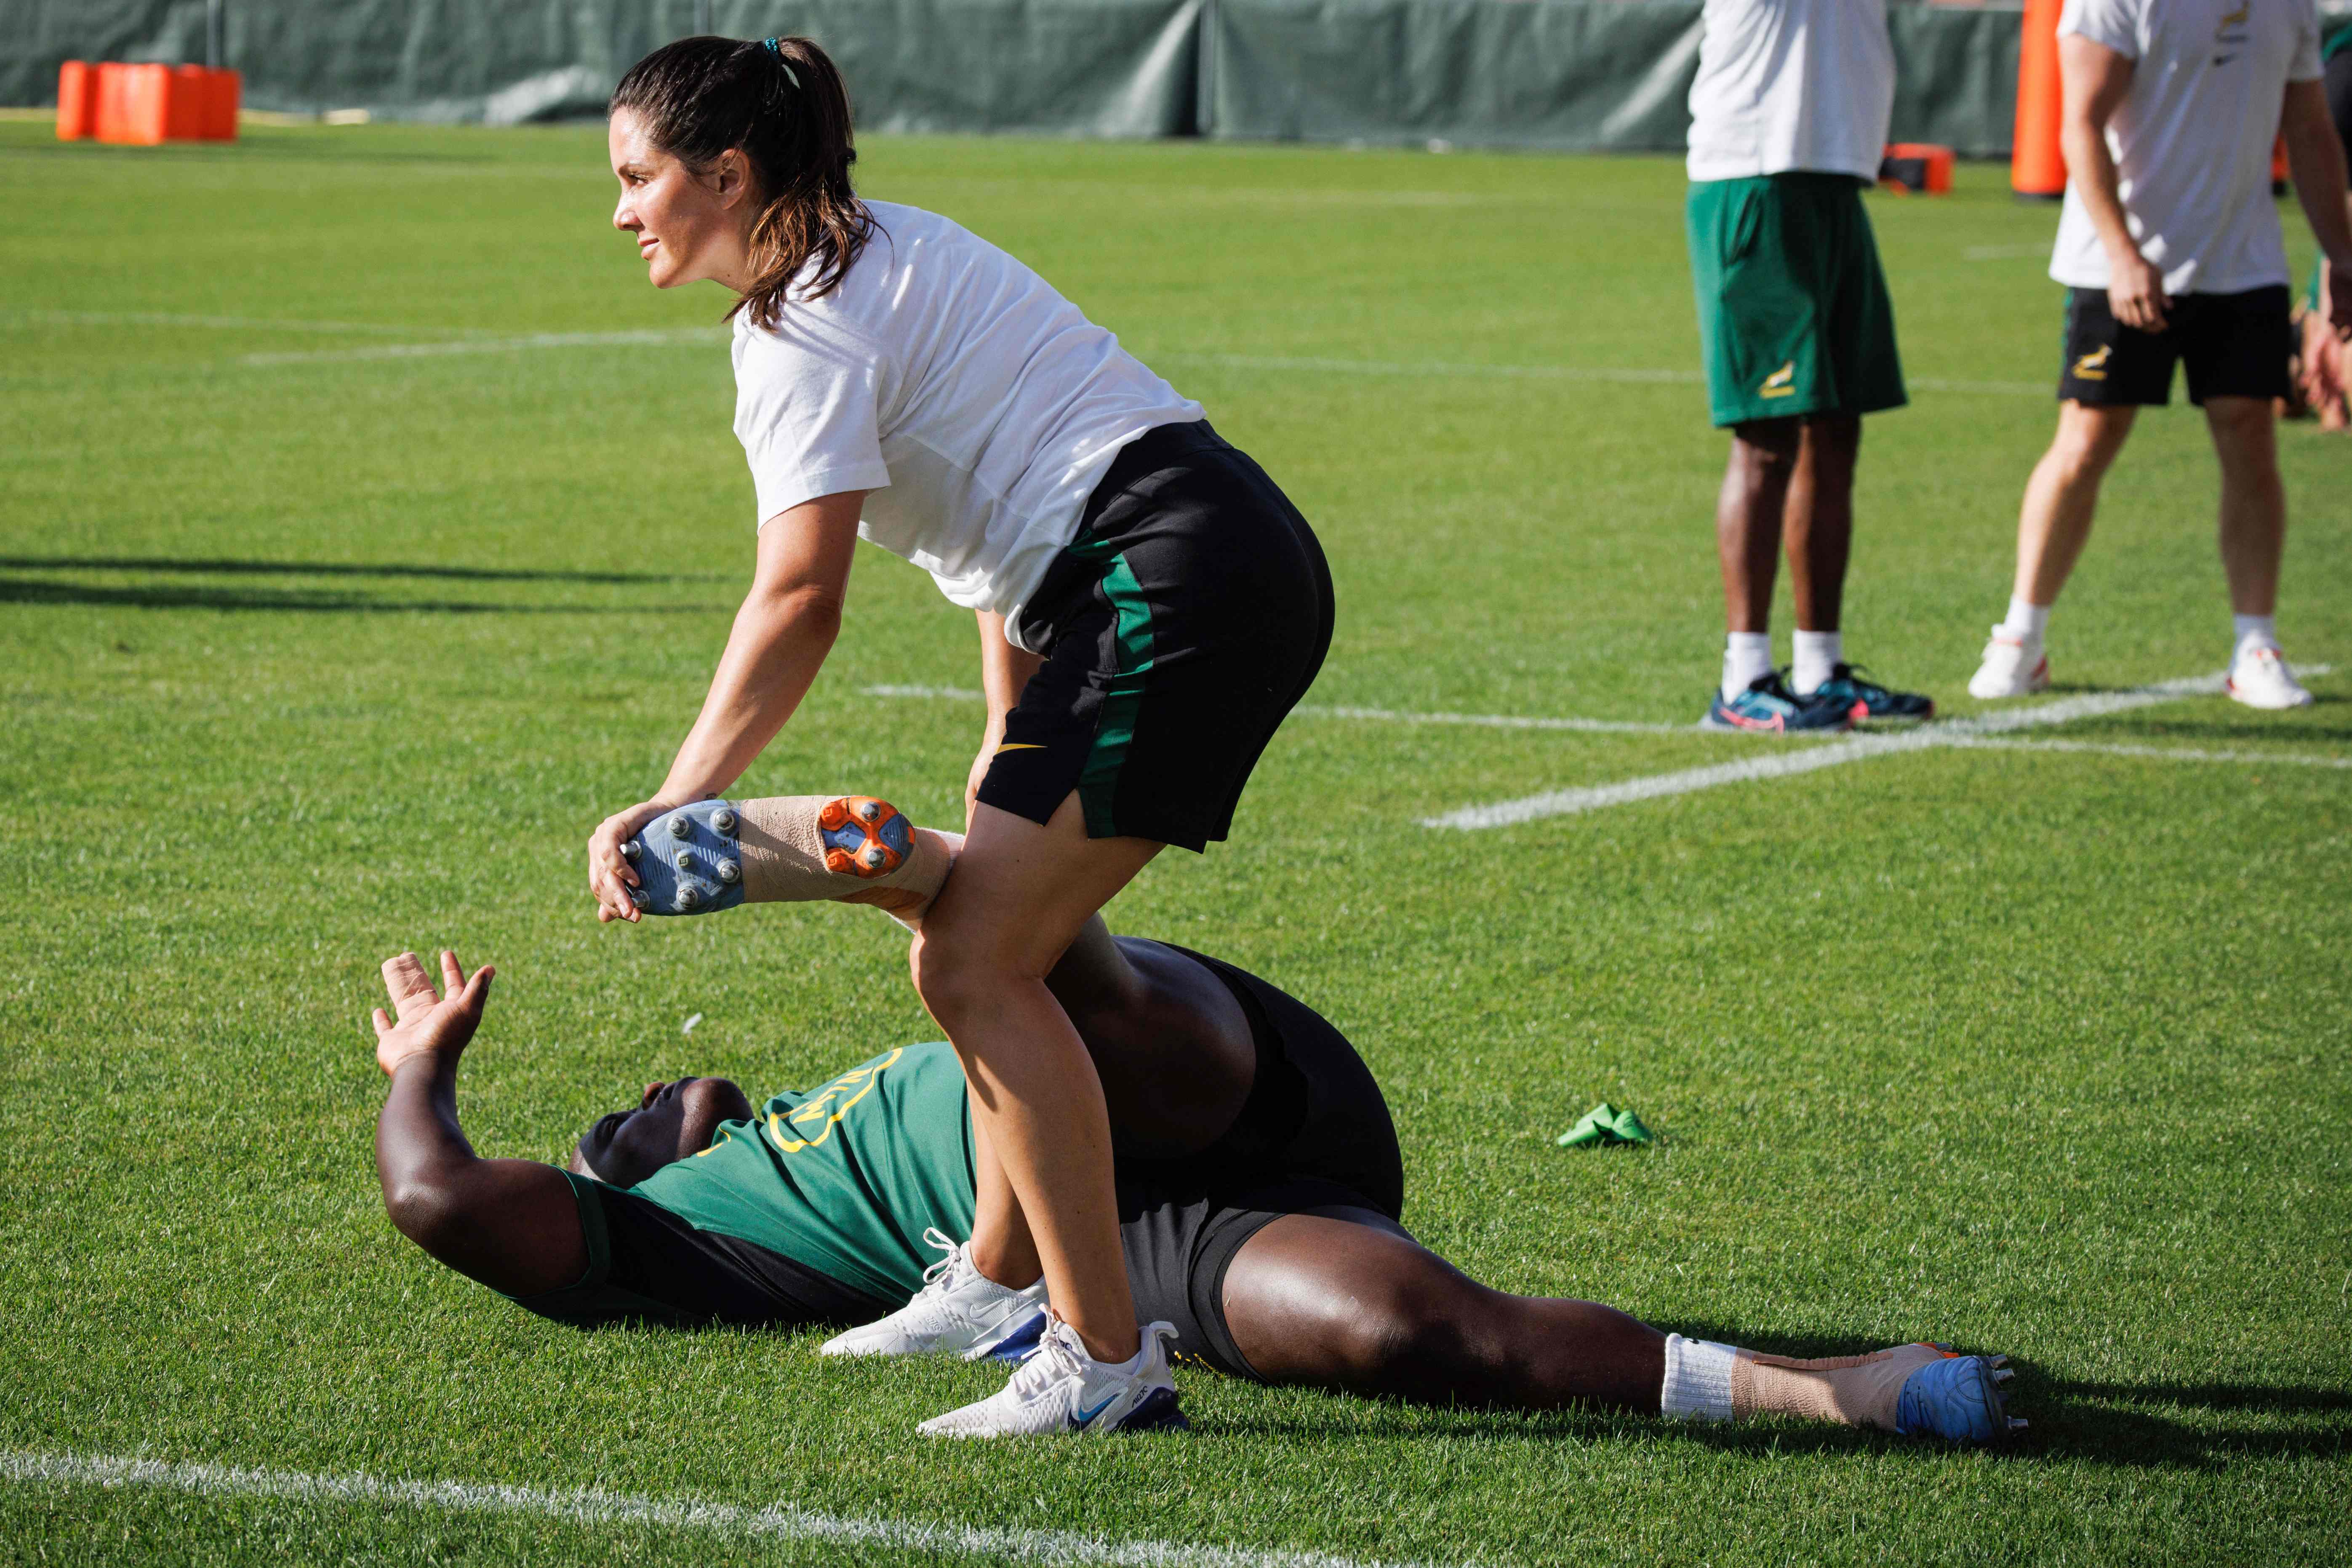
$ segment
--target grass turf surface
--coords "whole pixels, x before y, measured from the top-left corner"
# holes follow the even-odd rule
[[[2352,1548],[2349,1129],[2352,776],[2305,762],[2352,753],[2352,674],[2316,679],[2317,707],[2275,718],[2198,698],[2044,731],[2074,741],[2254,753],[2276,763],[1942,749],[1471,835],[1414,825],[1452,807],[1771,753],[1748,737],[1516,731],[1294,718],[1258,771],[1229,846],[1162,858],[1113,909],[1118,928],[1198,944],[1270,975],[1340,1022],[1384,1079],[1405,1142],[1413,1229],[1490,1283],[1603,1300],[1683,1331],[1817,1354],[1931,1335],[2017,1356],[2030,1439],[1995,1458],[1790,1425],[1699,1432],[1601,1415],[1426,1412],[1190,1377],[1188,1439],[950,1448],[915,1438],[913,1422],[994,1383],[981,1368],[820,1364],[810,1336],[566,1331],[527,1318],[402,1242],[382,1217],[369,1153],[381,1089],[363,1022],[383,954],[446,943],[503,972],[460,1093],[478,1148],[547,1158],[650,1075],[723,1071],[759,1093],[930,1034],[887,923],[827,907],[599,930],[580,883],[585,832],[656,780],[700,693],[749,567],[751,517],[712,290],[656,295],[614,235],[597,131],[253,131],[235,148],[90,149],[3,124],[0,162],[20,218],[0,243],[0,831],[19,913],[0,934],[0,1449],[803,1507],[842,1516],[1422,1561],[2339,1560]],[[1674,161],[874,139],[860,167],[868,194],[942,209],[1025,258],[1190,394],[1285,483],[1328,542],[1341,616],[1317,704],[1687,722],[1704,704],[1719,632],[1709,516],[1724,442],[1705,426]],[[2039,266],[2052,218],[1972,168],[1947,201],[1873,199],[1916,400],[1869,426],[1848,646],[1952,711],[2006,588],[2016,495],[2048,432],[2059,298]],[[0,1483],[0,1542],[11,1560],[936,1561],[942,1550],[310,1499]],[[875,790],[932,819],[952,811],[978,728],[970,704],[864,697],[868,683],[973,687],[972,626],[908,566],[865,552],[831,666],[745,791]],[[2182,407],[2143,419],[2053,636],[2061,687],[2103,690],[2218,669],[2228,649],[2202,426]],[[2345,444],[2290,427],[2281,440],[2294,516],[2283,623],[2294,658],[2352,668]],[[1661,1147],[1570,1154],[1549,1140],[1599,1098],[1638,1108]],[[490,339],[644,329],[676,342],[483,350]]]

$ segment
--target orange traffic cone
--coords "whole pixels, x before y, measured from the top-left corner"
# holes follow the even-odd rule
[[[2067,176],[2062,142],[2063,89],[2058,58],[2057,28],[2063,0],[2026,0],[2020,55],[2020,72],[2013,139],[2011,184],[2018,196],[2033,199],[2056,199],[2063,195]]]

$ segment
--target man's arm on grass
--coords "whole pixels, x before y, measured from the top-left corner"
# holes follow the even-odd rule
[[[2068,34],[2058,39],[2063,91],[2062,145],[2071,182],[2094,226],[2108,260],[2110,309],[2120,323],[2143,331],[2162,331],[2168,306],[2161,275],[2141,254],[2130,234],[2119,191],[2119,173],[2105,137],[2106,125],[2129,91],[2137,63],[2129,57],[2082,36]]]
[[[2283,107],[2282,123],[2294,189],[2330,268],[2329,298],[2331,322],[2339,339],[2352,340],[2352,195],[2348,195],[2344,148],[2328,110],[2323,80],[2289,81]]]
[[[460,1130],[455,1105],[456,1077],[461,1054],[478,1025],[494,970],[485,965],[468,980],[451,952],[439,956],[446,994],[438,996],[415,954],[404,953],[382,966],[397,1023],[381,1007],[373,1012],[379,1064],[393,1081],[377,1129],[376,1161],[387,1213],[398,1229],[439,1261],[495,1289],[520,1296],[568,1287],[586,1271],[586,1251],[572,1187],[562,1171],[532,1161],[480,1159]]]

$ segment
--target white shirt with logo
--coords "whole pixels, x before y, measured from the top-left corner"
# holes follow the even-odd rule
[[[738,394],[734,429],[749,458],[761,525],[801,502],[845,490],[866,490],[859,535],[925,569],[953,604],[1003,614],[1017,645],[1021,610],[1061,549],[1075,536],[1085,501],[1123,447],[1152,427],[1202,419],[1201,405],[1183,398],[1021,262],[946,218],[908,205],[867,202],[879,227],[835,291],[820,300],[791,299],[769,330],[737,317],[732,351]]]
[[[1704,0],[1698,73],[1691,89],[1687,172],[1691,181],[1715,181],[1802,171],[1844,174],[1873,182],[1880,166],[1889,127],[1895,78],[1885,0]]]
[[[2130,233],[2144,258],[2162,272],[2167,293],[2227,294],[2288,283],[2291,277],[2269,178],[2286,83],[2321,77],[2315,0],[2066,0],[2059,33],[2084,37],[2136,62],[2130,88],[2105,129]],[[2078,191],[2069,183],[2050,270],[2053,279],[2074,288],[2105,289],[2112,280],[2107,258]]]

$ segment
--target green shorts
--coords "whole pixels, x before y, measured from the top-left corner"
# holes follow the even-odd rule
[[[1687,203],[1687,227],[1713,421],[1718,426],[1817,413],[1868,414],[1906,403],[1889,296],[1857,179],[1838,174],[1789,173],[1767,176],[1691,184]]]

